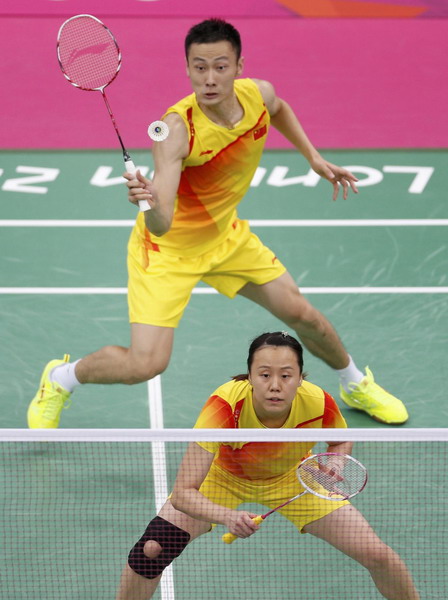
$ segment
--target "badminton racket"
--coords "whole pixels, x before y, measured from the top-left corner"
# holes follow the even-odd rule
[[[125,147],[105,92],[105,88],[116,78],[120,70],[122,57],[117,41],[111,31],[96,17],[86,14],[80,14],[70,18],[63,23],[59,30],[57,38],[57,55],[59,64],[64,76],[73,86],[86,91],[99,91],[103,98],[122,149],[126,170],[134,176],[136,173],[136,168],[128,152]],[[139,201],[139,211],[147,211],[151,208],[147,201]]]
[[[368,479],[367,470],[361,462],[349,455],[344,454],[327,452],[310,456],[301,462],[296,471],[297,478],[304,489],[302,492],[264,514],[253,518],[254,523],[260,524],[272,514],[308,493],[327,500],[334,501],[350,500],[364,489]],[[230,544],[238,537],[229,532],[222,536],[223,542]]]

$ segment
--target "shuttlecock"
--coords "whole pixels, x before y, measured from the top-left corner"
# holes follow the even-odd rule
[[[164,140],[168,137],[169,133],[169,127],[165,122],[161,121],[154,121],[149,125],[148,130],[148,134],[150,138],[154,141],[159,142]]]

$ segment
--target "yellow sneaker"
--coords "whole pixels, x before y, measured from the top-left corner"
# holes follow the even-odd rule
[[[66,354],[62,360],[57,359],[49,362],[46,366],[41,377],[39,390],[29,405],[27,416],[29,428],[57,428],[59,424],[61,410],[66,404],[71,394],[66,390],[56,383],[50,381],[49,376],[52,369],[59,365],[69,362],[70,356]]]
[[[352,383],[349,384],[351,391],[347,393],[341,385],[340,388],[340,397],[347,405],[353,408],[364,411],[374,419],[385,424],[396,425],[402,424],[408,420],[408,413],[406,408],[402,402],[375,383],[373,375],[370,369],[366,366],[366,375],[362,381],[358,384]]]

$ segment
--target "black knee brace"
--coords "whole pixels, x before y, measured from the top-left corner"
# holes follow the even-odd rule
[[[190,534],[162,518],[157,516],[150,522],[143,535],[133,548],[129,554],[128,563],[131,569],[138,574],[148,579],[152,579],[160,575],[163,571],[176,557],[180,555],[190,540]],[[148,558],[143,551],[144,545],[148,540],[153,540],[160,544],[162,549],[159,555],[153,559]]]

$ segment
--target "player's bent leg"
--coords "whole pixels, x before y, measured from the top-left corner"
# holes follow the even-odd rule
[[[176,558],[178,557],[190,541],[190,534],[185,530],[165,519],[157,515],[148,525],[143,535],[130,551],[128,559],[128,564],[134,572],[147,579],[154,579],[160,576],[165,568]]]
[[[173,346],[174,328],[133,323],[131,327],[131,344],[129,348],[118,346],[107,346],[83,358],[76,366],[76,375],[81,383],[93,383],[108,384],[119,383],[131,385],[149,380],[164,371],[167,367]]]
[[[419,600],[420,596],[414,585],[412,578],[403,560],[388,546],[378,537],[362,514],[352,506],[344,506],[325,516],[305,526],[304,531],[329,543],[345,554],[358,562],[368,570],[377,588],[382,595],[389,600]]]
[[[151,580],[143,577],[134,572],[127,563],[122,572],[116,597],[116,600],[149,600],[153,595],[157,588],[161,578],[161,576]]]
[[[300,292],[290,274],[286,272],[276,279],[268,283],[261,285],[248,284],[241,289],[239,293],[264,307],[289,326],[293,328],[307,349],[331,367],[338,370],[343,369],[349,364],[349,357],[331,323],[316,309],[309,302]],[[374,381],[373,375],[367,367],[366,374],[362,381],[350,383],[350,390],[345,390],[341,385],[340,396],[344,403],[351,407],[365,412],[375,419],[383,423],[394,425],[402,424],[408,420],[408,412],[403,402],[385,390]]]
[[[150,522],[142,536],[129,553],[128,563],[123,571],[117,596],[117,600],[144,600],[151,598],[157,588],[164,569],[179,555],[192,540],[210,530],[210,524],[192,518],[174,508],[168,499],[157,516]]]
[[[114,384],[114,383],[133,384],[144,382],[156,376],[165,370],[168,364],[172,349],[174,334],[173,328],[139,324],[131,324],[131,344],[129,348],[118,346],[106,346],[76,362],[75,373],[77,380],[81,383]],[[66,355],[63,360],[53,360],[47,364],[42,374],[38,391],[29,406],[27,416],[29,428],[58,428],[62,409],[68,407],[71,391],[67,390],[57,379],[57,375],[53,376],[53,371],[68,362],[70,356]]]

